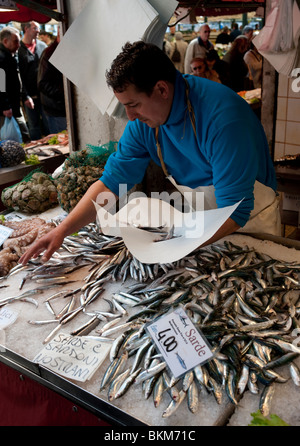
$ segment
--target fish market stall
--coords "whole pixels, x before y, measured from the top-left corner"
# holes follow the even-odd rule
[[[236,234],[171,264],[143,265],[131,256],[121,239],[100,234],[95,225],[90,225],[71,237],[67,237],[61,248],[45,266],[37,259],[25,267],[15,266],[1,279],[0,309],[3,315],[9,314],[14,322],[0,329],[0,361],[59,393],[112,425],[187,426],[248,425],[251,421],[251,413],[261,410],[264,415],[275,413],[290,425],[300,425],[298,409],[300,401],[299,362],[300,349],[297,344],[299,333],[300,260],[299,247],[289,247],[270,241]],[[176,309],[183,310],[193,325],[199,329],[214,355],[200,366],[196,365],[176,379],[150,334],[151,323],[155,322]],[[45,220],[54,219],[61,210],[53,209],[42,215]],[[187,358],[181,358],[181,366]]]

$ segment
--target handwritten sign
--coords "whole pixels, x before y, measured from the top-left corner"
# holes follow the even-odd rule
[[[111,343],[104,342],[82,336],[72,336],[64,333],[60,333],[50,341],[34,359],[33,361],[50,369],[58,374],[70,379],[82,382],[89,380],[105,359],[111,347]]]
[[[214,356],[207,342],[193,324],[188,317],[182,308],[179,308],[174,311],[162,317],[147,327],[149,332],[175,377],[178,377],[197,366],[211,359]]]
[[[14,323],[17,318],[19,314],[19,312],[14,309],[13,309],[8,306],[6,306],[0,310],[0,330],[1,330]]]
[[[0,225],[0,247],[4,242],[12,233],[13,231],[13,229],[7,227],[2,225]]]

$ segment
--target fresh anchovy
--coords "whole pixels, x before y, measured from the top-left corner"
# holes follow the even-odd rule
[[[117,393],[121,386],[127,378],[128,377],[130,372],[130,368],[128,368],[128,369],[116,376],[111,382],[109,386],[108,393],[108,400],[111,401],[114,399],[115,399]]]
[[[268,416],[270,412],[270,408],[272,399],[275,391],[275,387],[274,383],[270,384],[270,385],[265,387],[260,398],[259,407],[259,408],[261,412],[264,416]]]
[[[199,393],[198,388],[194,380],[190,385],[188,389],[187,394],[188,407],[189,409],[193,414],[197,412],[199,407]]]
[[[115,395],[115,399],[116,399],[122,396],[129,388],[133,383],[136,377],[140,372],[140,369],[138,369],[134,372],[130,373],[130,374],[121,385]]]
[[[51,319],[49,320],[40,320],[42,321],[34,320],[29,320],[28,323],[34,325],[40,325],[55,323],[57,324],[57,319]]]
[[[289,366],[290,374],[295,385],[299,387],[300,385],[300,371],[296,364],[292,363]]]
[[[86,323],[78,328],[72,331],[70,334],[74,336],[84,336],[88,334],[96,327],[97,327],[100,322],[98,316],[94,316],[91,320]]]
[[[185,398],[187,394],[187,393],[182,390],[181,390],[179,394],[179,399],[176,401],[172,400],[169,405],[164,411],[162,415],[163,418],[167,418],[174,414],[174,413],[179,407]]]
[[[116,377],[126,362],[128,357],[128,352],[124,351],[120,357],[119,358],[115,358],[110,364],[105,373],[103,376],[100,387],[100,391],[103,390],[106,385],[110,384],[112,380]]]
[[[57,333],[61,330],[62,326],[63,325],[59,324],[49,333],[49,335],[44,339],[43,344],[47,344]]]
[[[249,376],[249,368],[247,365],[243,365],[240,377],[239,376],[239,380],[237,384],[237,389],[238,395],[242,395],[243,394],[248,382]]]
[[[157,408],[160,404],[162,400],[163,394],[165,390],[163,375],[161,374],[153,377],[148,380],[148,386],[152,386],[153,388],[153,399],[154,407],[156,407]],[[150,388],[148,391],[146,387],[147,392],[144,396],[148,396]]]
[[[140,383],[153,376],[158,374],[165,369],[167,364],[164,362],[163,362],[147,369],[142,372],[136,377],[135,382],[136,384]]]

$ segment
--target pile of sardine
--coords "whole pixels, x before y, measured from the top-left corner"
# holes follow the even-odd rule
[[[152,394],[155,407],[159,405],[164,393],[170,393],[170,405],[163,411],[163,417],[171,416],[185,398],[191,413],[197,412],[201,390],[212,394],[219,405],[227,398],[236,406],[246,389],[255,394],[260,394],[259,407],[264,416],[268,414],[276,383],[283,383],[289,380],[275,369],[288,363],[291,378],[296,386],[300,386],[300,372],[294,361],[300,354],[300,349],[297,345],[297,327],[300,333],[300,263],[288,263],[275,260],[252,249],[235,246],[231,242],[199,250],[195,255],[186,257],[183,262],[146,285],[133,285],[131,289],[114,294],[113,300],[126,307],[137,310],[118,326],[123,330],[113,343],[110,356],[111,362],[103,377],[100,389],[107,388],[109,401],[121,397],[133,384],[141,383],[146,399]],[[188,372],[179,379],[174,379],[146,330],[146,324],[161,316],[178,305],[182,306],[192,321],[209,342],[215,355],[211,361]],[[109,336],[118,330],[115,320],[110,326],[96,330],[100,336]]]
[[[236,406],[246,390],[259,395],[259,406],[264,416],[268,414],[276,383],[282,383],[291,378],[296,386],[300,386],[300,373],[295,362],[300,353],[296,338],[300,330],[300,262],[284,262],[276,260],[251,248],[237,246],[230,242],[214,245],[201,249],[173,264],[144,265],[132,256],[121,239],[102,235],[95,225],[88,225],[75,236],[66,238],[61,251],[54,255],[49,267],[33,265],[28,275],[32,280],[46,281],[47,272],[55,275],[49,278],[52,284],[66,283],[68,272],[89,264],[90,268],[84,283],[74,290],[54,293],[46,302],[53,317],[48,321],[29,321],[36,324],[56,322],[56,326],[44,342],[48,341],[62,326],[82,312],[90,318],[88,322],[72,331],[72,335],[89,335],[95,329],[94,336],[113,340],[110,352],[110,363],[102,378],[100,391],[107,391],[109,402],[119,398],[133,385],[141,385],[146,399],[152,397],[156,408],[165,394],[170,394],[170,404],[163,412],[163,417],[171,416],[185,399],[192,414],[197,412],[202,392],[207,392],[215,397],[218,405],[227,399]],[[207,363],[198,366],[179,379],[174,378],[147,331],[146,325],[178,306],[182,306],[194,324],[207,339],[214,353],[214,358]],[[105,283],[121,281],[120,291],[104,298],[110,307],[107,311],[95,309],[105,290]],[[63,297],[64,307],[57,315],[51,307],[51,300]],[[276,369],[286,364],[290,372],[288,378]],[[37,279],[41,271],[46,275]],[[57,266],[58,270],[56,277],[54,271]]]

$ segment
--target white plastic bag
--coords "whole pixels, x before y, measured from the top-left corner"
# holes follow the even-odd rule
[[[21,143],[23,142],[22,137],[22,135],[18,124],[15,118],[13,117],[11,118],[5,117],[4,124],[1,129],[0,134],[0,139],[3,140],[12,140]]]

